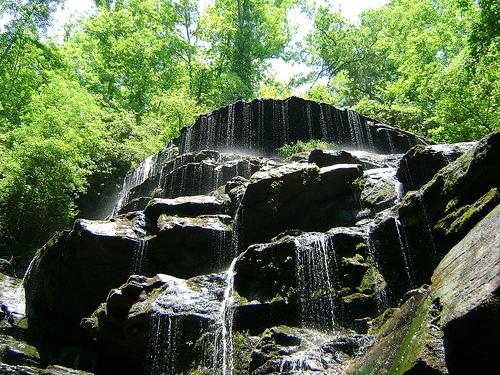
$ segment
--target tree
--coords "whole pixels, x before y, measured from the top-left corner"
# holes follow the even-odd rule
[[[314,30],[307,38],[308,51],[312,56],[311,60],[317,67],[318,74],[328,77],[328,84],[322,89],[330,92],[332,100],[338,100],[337,104],[353,106],[365,114],[433,137],[438,140],[456,141],[474,139],[498,128],[498,73],[492,58],[482,60],[481,68],[476,71],[470,68],[469,48],[471,32],[479,14],[477,4],[471,0],[456,1],[448,0],[394,0],[385,6],[362,14],[360,25],[351,24],[328,8],[320,8],[316,13]]]
[[[20,115],[40,85],[46,81],[48,71],[60,66],[60,57],[54,45],[40,42],[40,34],[44,32],[50,21],[50,15],[56,5],[62,2],[61,0],[31,0],[22,2],[6,0],[0,4],[0,17],[5,17],[9,20],[6,24],[3,31],[0,30],[0,131],[6,131],[20,125]]]
[[[87,189],[87,178],[96,167],[95,161],[102,150],[102,132],[101,111],[95,99],[90,95],[75,81],[66,79],[59,75],[53,74],[48,83],[42,86],[39,93],[34,96],[21,120],[25,126],[21,126],[7,133],[9,146],[2,150],[0,170],[0,225],[2,232],[0,239],[0,249],[3,254],[7,251],[17,251],[17,256],[22,256],[34,246],[40,245],[44,241],[56,230],[68,225],[77,212],[75,199]]]
[[[290,39],[290,31],[287,21],[287,10],[294,5],[296,1],[286,0],[216,0],[214,4],[207,8],[206,15],[201,21],[205,39],[210,43],[208,54],[213,72],[213,78],[216,83],[226,83],[221,95],[222,102],[226,102],[244,98],[250,98],[254,96],[268,59],[280,56]]]

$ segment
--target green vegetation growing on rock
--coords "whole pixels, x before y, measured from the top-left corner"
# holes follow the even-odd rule
[[[295,154],[312,151],[314,149],[326,149],[332,146],[326,142],[321,140],[317,140],[301,141],[300,140],[295,143],[290,144],[286,144],[279,148],[278,151],[281,156],[285,158],[289,158]]]

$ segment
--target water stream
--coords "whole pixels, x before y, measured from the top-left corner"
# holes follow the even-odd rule
[[[296,258],[296,264],[295,268],[297,285],[300,295],[300,318],[302,326],[327,330],[332,330],[335,323],[335,305],[333,296],[334,290],[332,267],[330,254],[334,255],[333,247],[325,234],[306,234],[295,238]]]

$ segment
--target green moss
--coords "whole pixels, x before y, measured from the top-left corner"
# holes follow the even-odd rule
[[[403,340],[400,345],[395,357],[389,370],[389,374],[403,374],[411,368],[417,359],[426,341],[421,338],[426,334],[427,326],[427,318],[429,309],[431,305],[431,298],[426,298],[418,307],[416,314]]]
[[[477,222],[487,212],[496,206],[500,201],[500,195],[497,188],[493,188],[471,205],[462,206],[458,208],[439,221],[434,227],[438,231],[444,232],[447,236],[453,233],[458,233],[461,229],[468,226],[472,223]]]
[[[360,196],[365,186],[366,182],[366,177],[362,176],[360,176],[351,182],[351,186],[354,193],[358,196]]]
[[[389,319],[393,317],[399,309],[397,308],[388,308],[381,314],[372,320],[371,325],[371,327],[369,331],[369,334],[374,335],[378,334],[384,327],[385,323],[387,323]]]
[[[282,188],[283,188],[283,183],[284,183],[282,179],[277,179],[271,183],[269,196],[267,200],[267,205],[270,207],[272,215],[275,216],[278,212],[279,208],[278,197]]]
[[[374,292],[372,291],[383,289],[385,286],[385,281],[382,275],[378,271],[375,267],[371,266],[367,270],[364,275],[358,288],[357,289],[365,292],[369,291]]]
[[[253,341],[248,332],[233,332],[233,354],[234,374],[240,374],[249,373],[249,369],[251,360],[251,356],[254,348],[253,345]]]

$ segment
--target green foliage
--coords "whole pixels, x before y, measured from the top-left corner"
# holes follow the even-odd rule
[[[304,170],[303,175],[303,185],[308,185],[313,183],[317,183],[321,181],[320,168],[316,166],[315,167],[308,169]]]
[[[279,153],[282,157],[288,158],[295,154],[313,150],[314,149],[325,149],[329,147],[329,144],[324,141],[320,140],[311,140],[307,141],[298,141],[292,144],[286,144],[278,149]]]
[[[354,193],[359,196],[363,190],[366,183],[366,178],[362,176],[357,178],[351,183]]]
[[[317,66],[318,76],[327,78],[327,84],[313,86],[307,94],[309,98],[346,106],[351,106],[372,117],[414,131],[431,136],[434,140],[452,142],[477,139],[489,132],[500,129],[498,83],[498,5],[488,0],[476,2],[469,0],[458,1],[446,0],[395,0],[378,9],[364,12],[359,25],[352,24],[338,13],[327,7],[320,7],[315,11],[314,28],[307,38],[307,51],[310,56],[309,62]]]
[[[67,226],[77,212],[75,198],[87,189],[87,178],[97,166],[94,161],[102,148],[102,124],[100,120],[100,109],[95,100],[77,82],[64,80],[61,76],[53,75],[49,83],[41,87],[40,92],[33,98],[21,120],[30,126],[22,126],[7,133],[1,155],[0,176],[0,203],[1,211],[0,224],[3,236],[0,246],[3,253],[10,247],[28,247],[46,239],[58,228]]]

